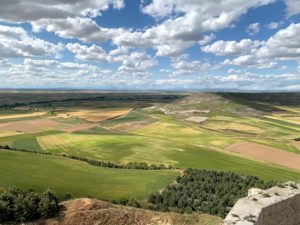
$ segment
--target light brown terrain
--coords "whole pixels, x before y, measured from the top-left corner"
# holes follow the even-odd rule
[[[80,125],[76,125],[68,128],[62,129],[62,131],[69,132],[74,132],[86,130],[93,128],[97,126],[97,124],[78,124]]]
[[[0,120],[13,119],[21,118],[25,118],[39,116],[45,115],[48,112],[31,112],[33,113],[22,114],[6,115],[2,115],[0,116]]]
[[[218,225],[222,222],[220,218],[213,216],[201,214],[193,214],[189,215],[185,214],[169,213],[154,212],[152,211],[116,205],[98,200],[94,199],[84,198],[73,200],[62,203],[62,210],[57,218],[27,224],[34,225]]]
[[[62,124],[56,121],[52,120],[48,118],[42,118],[38,119],[26,120],[3,123],[0,123],[0,131],[15,131],[29,133],[38,132],[48,130],[52,128],[56,128]]]
[[[91,122],[100,122],[105,120],[114,118],[122,116],[127,114],[131,112],[133,110],[130,108],[117,108],[115,109],[94,109],[80,110],[72,111],[64,113],[58,113],[57,116],[64,118],[73,117],[78,118]]]
[[[240,142],[233,144],[226,148],[226,150],[248,156],[257,160],[264,161],[291,168],[293,169],[300,170],[300,155],[293,153],[285,151],[272,147],[255,143],[247,142]]]

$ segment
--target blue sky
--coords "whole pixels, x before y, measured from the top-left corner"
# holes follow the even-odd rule
[[[134,90],[228,90],[263,91],[300,91],[300,0],[172,0],[55,0],[50,2],[35,0],[11,1],[0,2],[0,88],[61,88]]]

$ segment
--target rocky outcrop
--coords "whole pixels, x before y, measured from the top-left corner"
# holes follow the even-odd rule
[[[267,190],[256,189],[254,188],[250,189],[247,197],[240,199],[231,210],[223,222],[223,225],[300,225],[300,185],[292,182],[287,182],[285,184],[273,187]]]

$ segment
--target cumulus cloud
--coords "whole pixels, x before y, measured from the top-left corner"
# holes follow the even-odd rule
[[[24,29],[20,27],[12,27],[8,26],[0,25],[0,58],[6,58],[29,57],[42,56],[47,55],[58,56],[60,52],[63,48],[62,44],[56,45],[38,38],[30,37]]]
[[[69,51],[73,53],[76,58],[80,60],[89,61],[89,60],[101,62],[106,62],[108,61],[108,57],[105,51],[99,46],[93,45],[89,47],[87,46],[76,43],[70,43],[66,45],[66,47]]]
[[[130,73],[134,75],[146,75],[148,74],[147,70],[158,65],[158,61],[143,51],[139,52],[133,52],[129,54],[125,55],[120,55],[112,58],[112,61],[117,62],[122,62],[122,64],[118,69],[118,74],[125,74]]]
[[[207,62],[203,62],[189,59],[188,55],[185,54],[178,57],[173,58],[172,61],[171,65],[174,69],[174,71],[170,74],[173,76],[182,75],[186,75],[198,72],[209,71],[207,70],[211,69],[211,65]]]
[[[38,32],[43,29],[49,32],[52,32],[61,37],[66,38],[73,38],[81,40],[85,42],[103,42],[109,40],[124,29],[113,29],[103,28],[98,25],[95,21],[89,18],[82,18],[80,17],[72,18],[69,17],[65,19],[43,19],[36,21],[32,21],[33,31]]]
[[[5,21],[16,22],[33,21],[37,21],[41,19],[61,19],[69,17],[85,16],[89,16],[94,17],[100,14],[101,11],[109,9],[108,8],[110,4],[115,8],[119,9],[123,8],[125,4],[123,0],[102,0],[98,1],[92,0],[54,0],[50,1],[30,0],[8,0],[0,2],[0,20]]]
[[[247,39],[239,42],[231,41],[218,41],[210,45],[202,47],[202,50],[205,52],[213,53],[217,55],[235,55],[239,57],[232,59],[226,59],[223,64],[226,65],[230,65],[247,66],[259,68],[278,68],[278,61],[293,60],[299,62],[300,56],[300,44],[299,40],[300,32],[300,23],[296,24],[292,24],[285,28],[280,30],[266,41],[255,41]]]
[[[29,85],[32,87],[68,87],[68,85],[73,86],[83,87],[86,85],[91,85],[97,80],[98,82],[104,79],[110,79],[112,71],[108,69],[104,69],[100,67],[84,63],[62,62],[55,60],[25,59],[23,63],[15,64],[11,64],[5,68],[2,67],[0,70],[0,85],[4,85],[7,83],[14,83],[14,87],[25,87]],[[7,76],[8,73],[11,76]]]
[[[286,6],[287,6],[286,13],[287,11],[287,16],[292,16],[300,13],[300,0],[285,0]]]
[[[249,25],[247,29],[248,34],[252,36],[258,33],[259,33],[260,29],[260,23],[253,23]]]
[[[259,49],[257,53],[257,57],[262,58],[267,58],[288,59],[297,59],[300,55],[300,44],[299,40],[300,32],[300,23],[296,24],[292,24],[285,28],[279,31],[273,36],[267,40],[263,46]]]
[[[269,29],[278,29],[280,25],[280,23],[278,22],[272,22],[268,24],[265,26]]]
[[[179,54],[185,49],[198,43],[207,38],[204,34],[206,32],[214,32],[229,26],[251,8],[257,7],[268,4],[275,0],[254,0],[250,1],[238,0],[215,0],[209,1],[181,0],[167,0],[165,1],[155,0],[142,8],[143,12],[148,14],[156,18],[166,18],[163,22],[157,25],[141,31],[130,32],[130,31],[120,33],[119,35],[113,38],[113,43],[124,46],[135,47],[141,47],[145,48],[152,47],[156,49],[159,56],[174,56]]]
[[[217,41],[210,45],[202,46],[201,50],[207,53],[212,53],[219,56],[232,55],[239,55],[248,53],[252,51],[262,44],[261,43],[260,41],[253,41],[250,39],[244,39],[239,42],[235,41],[225,41],[221,40]]]
[[[264,74],[262,75],[248,72],[241,74],[217,75],[208,75],[200,76],[195,79],[184,79],[180,78],[164,79],[159,79],[154,82],[157,88],[180,89],[184,87],[190,90],[230,90],[241,91],[239,90],[260,91],[272,90],[283,91],[288,91],[299,90],[300,86],[300,81],[299,74]]]

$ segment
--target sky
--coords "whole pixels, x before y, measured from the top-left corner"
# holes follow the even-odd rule
[[[300,0],[120,0],[0,0],[0,88],[77,89],[122,90],[179,90],[188,91],[207,90],[222,91],[226,90],[241,91],[300,91]]]

